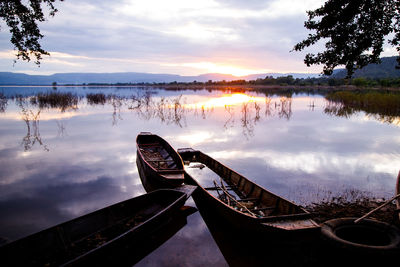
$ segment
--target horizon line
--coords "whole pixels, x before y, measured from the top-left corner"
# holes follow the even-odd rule
[[[33,74],[28,72],[20,71],[13,72],[11,71],[0,71],[0,73],[4,73],[23,74],[33,76],[51,76],[57,74],[128,74],[133,73],[138,74],[161,75],[172,75],[184,77],[194,77],[206,75],[223,75],[235,77],[245,77],[257,75],[274,74],[279,74],[288,75],[292,74],[315,75],[322,75],[322,73],[314,72],[273,72],[257,73],[238,76],[233,74],[225,73],[212,72],[192,75],[185,75],[173,73],[164,73],[142,72],[129,71],[121,72],[55,72],[44,74]]]

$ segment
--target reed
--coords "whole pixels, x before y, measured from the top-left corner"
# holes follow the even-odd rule
[[[104,105],[106,103],[107,99],[107,97],[102,93],[90,93],[86,95],[86,97],[88,104],[93,105],[99,105],[97,104]]]
[[[4,113],[7,107],[8,103],[8,101],[5,95],[1,92],[0,93],[0,113]]]
[[[306,207],[305,208],[309,211],[316,214],[315,221],[319,223],[332,219],[344,217],[360,217],[371,211],[373,209],[379,207],[382,203],[386,203],[384,199],[378,199],[367,197],[362,198],[352,201],[348,200],[344,197],[337,201],[331,201],[327,202],[315,203]],[[374,219],[397,225],[399,228],[400,224],[396,211],[396,205],[392,202],[370,215],[369,219]]]
[[[39,93],[35,96],[30,97],[30,103],[33,105],[38,105],[40,109],[41,108],[60,108],[62,112],[66,111],[68,109],[77,109],[78,102],[79,100],[78,96],[71,93],[48,92],[46,93]]]
[[[366,92],[368,93],[358,93],[346,91],[341,91],[328,94],[324,97],[328,100],[328,104],[324,112],[338,116],[343,116],[347,117],[356,112],[363,111],[370,115],[378,116],[381,120],[389,122],[393,121],[396,117],[400,116],[400,94],[396,93]]]

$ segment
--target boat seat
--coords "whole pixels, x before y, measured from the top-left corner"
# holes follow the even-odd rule
[[[145,160],[148,162],[171,162],[172,161],[173,162],[172,158],[171,160]]]
[[[220,190],[220,188],[218,187],[207,187],[203,189],[210,191],[216,190]],[[229,186],[226,186],[226,188],[229,192],[230,189],[231,191],[235,189],[230,187],[232,186],[227,185]]]
[[[269,207],[265,207],[254,209],[249,209],[252,211],[264,211],[269,210],[273,210],[276,208],[273,206],[267,206]]]
[[[259,218],[260,221],[265,222],[275,221],[286,220],[305,220],[309,219],[314,215],[310,213],[298,213],[296,214],[285,214],[273,216],[269,216],[261,218]]]
[[[251,202],[260,200],[257,198],[245,198],[243,199],[239,199],[236,201],[241,202],[246,202],[250,201]]]
[[[140,148],[139,149],[144,152],[157,153],[159,153],[159,151],[161,147],[157,147],[151,146],[150,147]]]
[[[160,154],[163,158],[167,158],[171,157],[169,153],[164,149],[160,149],[159,154],[160,152]]]
[[[177,165],[176,164],[173,160],[172,163],[167,163],[168,167],[169,168],[173,169],[177,167]]]
[[[162,146],[158,143],[146,143],[144,144],[139,144],[139,148],[142,147],[158,147]]]

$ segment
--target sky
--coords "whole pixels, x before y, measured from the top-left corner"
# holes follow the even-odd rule
[[[309,33],[304,27],[304,22],[307,18],[306,11],[320,7],[324,0],[167,0],[66,0],[55,4],[59,11],[55,16],[40,24],[40,28],[45,37],[41,41],[42,47],[52,55],[45,56],[39,68],[34,62],[17,61],[14,65],[15,52],[10,41],[10,34],[4,22],[0,22],[0,71],[19,72],[31,74],[46,74],[76,72],[131,72],[162,73],[186,75],[197,75],[207,73],[221,73],[239,76],[261,73],[319,73],[323,70],[321,66],[308,67],[302,62],[307,51],[315,53],[323,50],[323,44],[318,44],[301,52],[291,51],[295,44],[306,38]],[[395,51],[386,50],[384,55],[396,55]]]

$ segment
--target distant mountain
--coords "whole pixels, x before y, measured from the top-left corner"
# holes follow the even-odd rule
[[[387,78],[400,78],[400,69],[395,68],[397,65],[396,56],[391,57],[385,57],[381,58],[381,64],[370,64],[359,70],[356,70],[354,74],[353,73],[353,78],[361,77],[374,79]],[[346,69],[339,69],[335,70],[331,77],[334,78],[344,78],[347,74]]]
[[[78,84],[101,83],[107,83],[111,84],[122,83],[159,83],[163,82],[168,83],[176,81],[177,82],[191,82],[195,81],[200,82],[205,82],[210,80],[215,81],[229,81],[242,79],[243,80],[254,80],[258,78],[264,78],[267,76],[271,76],[275,77],[291,75],[295,78],[317,77],[318,74],[287,73],[283,74],[277,73],[272,73],[256,74],[238,77],[233,75],[212,73],[195,76],[185,76],[170,74],[156,74],[131,72],[121,73],[60,73],[49,75],[30,75],[21,73],[5,72],[0,72],[0,85],[50,85],[55,82],[60,85],[67,84]]]

